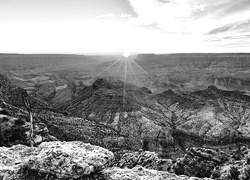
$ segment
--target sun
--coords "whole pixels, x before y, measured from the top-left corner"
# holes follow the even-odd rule
[[[128,56],[129,58],[130,54],[129,52],[125,52],[124,51],[123,56],[127,58]]]

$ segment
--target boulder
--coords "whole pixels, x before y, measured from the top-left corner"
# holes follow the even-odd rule
[[[211,176],[214,170],[214,168],[221,166],[226,162],[229,160],[230,156],[227,154],[223,152],[210,149],[200,148],[189,148],[187,152],[183,158],[179,158],[176,162],[172,168],[174,172],[178,175],[182,175],[181,174],[189,176],[193,176],[202,178]]]
[[[0,147],[0,179],[7,179],[11,180],[18,179],[78,179],[84,178],[91,179],[103,179],[105,178],[102,173],[102,169],[108,166],[109,161],[114,157],[113,153],[105,149],[98,146],[94,146],[90,144],[76,141],[72,142],[65,142],[56,141],[52,142],[44,142],[37,147],[29,147],[22,145],[17,145],[10,148]]]
[[[139,151],[137,152],[127,152],[122,155],[119,156],[118,157],[116,153],[116,158],[119,158],[115,165],[122,168],[132,168],[139,165],[140,166],[150,169],[161,170],[165,170],[165,171],[169,170],[172,165],[173,165],[171,160],[169,159],[162,159],[157,156],[159,156],[157,153],[148,151]]]
[[[111,180],[171,180],[199,180],[199,178],[189,177],[182,175],[183,176],[178,176],[174,174],[162,171],[160,171],[149,169],[144,168],[140,166],[137,166],[131,169],[126,168],[122,169],[117,167],[111,168],[108,169],[104,171],[104,174]],[[205,178],[204,180],[209,180],[209,178]]]
[[[177,175],[181,175],[181,174],[189,176],[202,177],[209,177],[213,179],[224,180],[250,180],[250,151],[247,147],[243,146],[242,147],[232,151],[230,155],[217,150],[208,149],[202,148],[193,148],[189,149],[183,158],[179,158],[172,168],[172,169]]]
[[[211,177],[215,179],[226,180],[230,179],[233,180],[249,180],[250,178],[250,150],[245,147],[243,147],[237,151],[232,153],[229,161],[221,166],[216,167]],[[236,153],[239,156],[235,156]]]

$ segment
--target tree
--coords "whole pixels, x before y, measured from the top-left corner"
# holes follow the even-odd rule
[[[24,105],[27,110],[29,114],[30,124],[30,131],[29,136],[30,146],[33,147],[35,143],[34,140],[34,123],[33,118],[31,105],[27,95],[27,93],[25,93],[22,97],[24,104]]]

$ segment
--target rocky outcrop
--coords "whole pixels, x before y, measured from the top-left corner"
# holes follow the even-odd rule
[[[176,160],[178,161],[175,164],[172,168],[173,172],[174,172],[178,175],[182,175],[193,176],[202,178],[207,177],[218,180],[250,180],[250,150],[244,146],[239,149],[233,150],[230,155],[222,152],[210,149],[200,148],[193,148],[189,149],[184,157]]]
[[[26,91],[23,89],[15,85],[5,76],[0,74],[0,98],[4,100],[5,102],[18,107],[24,107],[23,97],[24,98],[28,98],[32,106],[37,106],[35,107],[42,106],[44,107],[47,106],[45,103],[38,100],[28,95]]]
[[[211,177],[215,179],[225,180],[229,179],[236,180],[246,180],[250,179],[250,150],[243,146],[242,148],[237,150],[237,151],[231,153],[230,160],[221,166],[215,168]]]
[[[18,113],[20,114],[16,117],[12,117],[10,112],[4,109],[0,108],[0,146],[10,146],[14,145],[19,144],[29,145],[30,143],[29,137],[30,129],[30,124],[28,115],[24,113]],[[56,138],[50,135],[48,129],[46,125],[40,121],[36,121],[34,125],[34,139],[33,139],[35,144],[39,144],[42,142],[47,141],[51,141],[56,140]]]
[[[147,151],[131,152],[125,152],[115,153],[115,159],[112,164],[114,167],[106,171],[111,178],[123,179],[128,178],[132,179],[151,178],[147,176],[151,173],[154,174],[156,179],[159,179],[159,175],[162,179],[166,178],[174,178],[172,179],[183,177],[181,178],[194,177],[190,179],[197,179],[202,178],[222,180],[249,180],[250,176],[250,150],[244,146],[242,146],[241,149],[237,149],[231,150],[229,154],[222,152],[222,151],[204,148],[194,148],[188,149],[184,157],[176,160],[164,159],[160,159],[156,153]],[[177,174],[179,176],[170,176],[165,172],[169,172]],[[165,175],[162,174],[158,171],[164,171]],[[157,172],[152,170],[158,170]],[[119,167],[123,169],[119,169]]]
[[[199,180],[199,178],[183,176],[178,176],[174,174],[162,171],[153,170],[144,168],[140,166],[137,166],[132,169],[125,168],[125,169],[116,168],[112,168],[105,170],[105,174],[109,177],[110,180],[171,180]],[[204,178],[204,180],[209,180],[209,178]]]
[[[22,97],[27,96],[27,94],[25,90],[16,86],[17,85],[12,84],[9,79],[5,76],[0,74],[0,98],[2,98],[7,102],[16,106],[23,106],[23,102]]]
[[[17,179],[78,179],[82,178],[91,179],[104,179],[104,176],[101,171],[113,157],[113,153],[103,148],[80,142],[58,142],[45,142],[40,145],[36,148],[33,148],[22,145],[17,145],[10,148],[2,147],[0,149],[0,179],[8,179],[12,180]]]
[[[113,159],[114,159],[114,154],[106,149],[86,143],[77,141],[69,142],[64,142],[57,141],[53,142],[45,142],[39,145],[39,147],[30,147],[22,145],[16,145],[10,148],[0,147],[0,179],[17,180],[25,180],[29,179],[44,180],[53,179],[57,180],[61,179],[66,180],[170,180],[168,179],[177,180],[199,180],[199,178],[185,176],[185,175],[178,176],[172,173],[150,169],[141,166],[137,166],[130,168],[110,167]],[[149,155],[155,157],[153,153],[146,152],[141,154],[141,157],[146,157]],[[209,178],[204,178],[204,180],[209,180]]]
[[[120,155],[117,153],[115,153],[116,159],[117,160],[114,164],[115,166],[123,168],[133,168],[137,166],[141,166],[149,169],[162,170],[160,171],[164,170],[165,171],[170,170],[171,165],[173,165],[171,160],[169,159],[162,159],[157,156],[159,156],[157,153],[148,151],[139,151],[137,152],[128,152],[121,155]]]
[[[226,162],[229,161],[230,156],[227,154],[220,151],[212,150],[213,149],[197,148],[190,148],[187,152],[183,158],[179,158],[173,167],[173,171],[178,175],[184,174],[184,175],[204,178],[205,177],[209,177],[213,174],[214,168],[221,166]]]
[[[67,180],[72,179],[81,180],[85,179],[90,180],[152,180],[201,180],[199,179],[209,180],[213,179],[220,180],[249,180],[250,176],[250,150],[244,147],[234,152],[229,155],[220,151],[202,148],[195,148],[189,149],[184,157],[177,160],[170,172],[162,167],[170,167],[170,160],[158,159],[157,154],[149,152],[128,152],[123,154],[117,164],[113,164],[115,158],[113,153],[101,147],[77,141],[67,142],[53,141],[55,142],[44,142],[37,147],[30,147],[23,145],[16,145],[9,148],[5,147],[0,147],[0,179],[16,180],[21,179],[36,179],[40,180],[55,179],[62,179]],[[177,174],[170,173],[172,170]]]

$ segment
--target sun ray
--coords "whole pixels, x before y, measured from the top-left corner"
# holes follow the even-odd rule
[[[134,79],[134,83],[138,85],[141,84],[137,79],[135,71],[131,63],[131,61],[129,61],[128,64],[131,69]]]
[[[141,67],[138,63],[134,61],[134,57],[132,56],[128,56],[130,57],[122,57],[100,72],[95,75],[92,79],[92,80],[96,78],[101,76],[110,80],[121,81],[123,81],[123,83],[119,93],[113,96],[112,99],[121,98],[119,101],[122,103],[121,109],[121,112],[125,112],[129,99],[134,98],[140,100],[138,101],[143,101],[142,99],[142,95],[141,95],[138,90],[137,92],[132,85],[135,85],[139,87],[151,87],[154,81],[150,74]],[[132,94],[130,90],[134,92]]]
[[[90,81],[91,82],[97,77],[102,74],[116,64],[121,61],[120,59],[118,60],[105,69],[94,76]]]
[[[124,62],[122,61],[121,61],[119,62],[119,66],[116,71],[117,76],[117,80],[122,80],[123,76],[123,73],[120,72],[123,72],[123,66]]]
[[[126,88],[127,78],[127,61],[124,61],[125,65],[124,66],[124,81],[123,94],[123,109],[125,105]]]
[[[147,72],[137,63],[133,60],[132,59],[132,63],[133,63],[138,67],[146,74],[147,74],[150,79],[154,82],[155,82],[155,81],[148,72]]]

